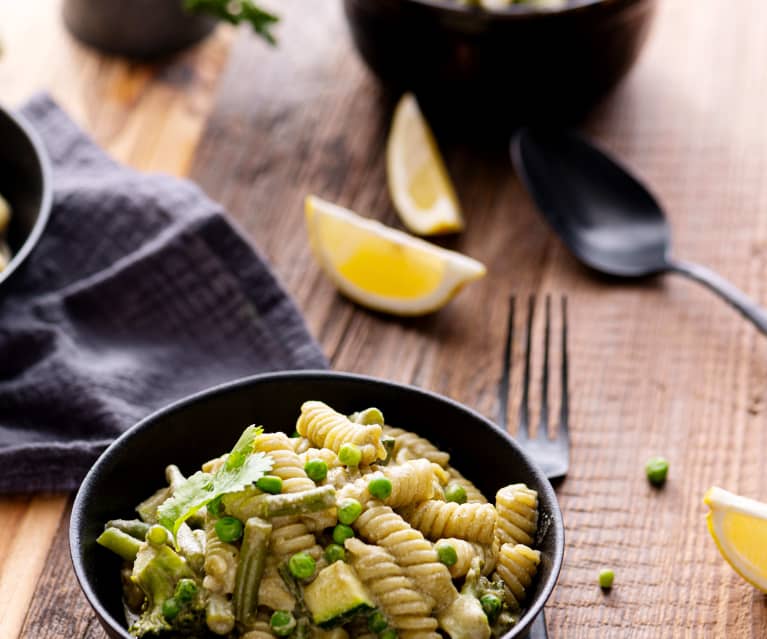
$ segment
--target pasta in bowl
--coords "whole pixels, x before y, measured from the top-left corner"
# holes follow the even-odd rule
[[[140,423],[109,448],[86,477],[73,508],[71,535],[73,562],[84,591],[111,636],[220,636],[262,639],[285,637],[412,639],[485,639],[523,634],[554,585],[562,558],[562,521],[550,486],[511,441],[479,416],[443,398],[419,390],[361,377],[327,373],[286,373],[258,377],[216,389],[176,405]],[[126,476],[138,476],[141,487],[119,494]],[[240,434],[246,414],[274,433],[251,426]],[[195,446],[167,446],[181,437]],[[131,618],[130,633],[123,617],[123,601]],[[479,459],[470,454],[489,445]],[[371,404],[381,408],[356,412]],[[229,454],[218,456],[236,440]],[[138,519],[130,513],[138,502]],[[426,428],[424,418],[437,420]]]

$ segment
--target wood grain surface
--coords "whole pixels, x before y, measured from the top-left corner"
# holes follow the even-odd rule
[[[297,301],[334,367],[416,384],[456,398],[495,419],[508,295],[567,293],[570,302],[573,457],[570,476],[558,489],[567,528],[567,550],[561,579],[547,609],[551,638],[767,638],[767,597],[743,582],[720,558],[705,528],[702,494],[712,483],[767,501],[767,423],[767,341],[729,309],[699,287],[672,277],[629,284],[596,278],[573,261],[544,226],[510,170],[506,157],[458,147],[444,149],[469,221],[464,235],[441,242],[486,262],[490,273],[435,316],[404,322],[361,310],[336,294],[310,257],[303,225],[302,200],[312,192],[389,223],[398,224],[385,189],[383,149],[394,96],[384,93],[352,52],[338,3],[285,0],[279,4],[285,18],[279,50],[270,50],[244,33],[237,38],[216,91],[209,85],[178,88],[214,102],[190,172],[213,197],[221,201],[269,259]],[[637,171],[665,204],[674,230],[676,255],[714,267],[762,303],[767,303],[764,273],[767,266],[767,76],[767,6],[761,0],[715,3],[663,0],[648,47],[631,75],[585,124],[585,129]],[[66,513],[51,547],[30,550],[45,567],[32,599],[21,636],[30,638],[103,637],[76,586],[66,555]],[[670,479],[663,490],[651,490],[643,474],[644,460],[655,453],[671,459]],[[29,500],[0,501],[0,513],[20,534]],[[133,148],[170,132],[176,117],[146,127],[135,125]],[[85,122],[108,142],[112,114],[137,117],[127,106]],[[520,394],[521,347],[517,344],[508,421],[513,425]],[[612,593],[601,593],[595,577],[602,566],[616,570]],[[0,536],[0,561],[7,558],[14,541]],[[151,77],[145,91],[154,92],[158,78]]]

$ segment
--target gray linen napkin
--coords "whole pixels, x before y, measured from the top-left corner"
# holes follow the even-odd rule
[[[278,369],[323,368],[327,364],[296,309],[260,255],[224,217],[222,209],[191,183],[166,176],[142,174],[118,165],[95,146],[47,96],[35,97],[21,111],[39,133],[53,162],[55,194],[51,219],[36,250],[0,293],[0,493],[74,489],[102,450],[125,429],[154,410],[195,391],[250,374]]]

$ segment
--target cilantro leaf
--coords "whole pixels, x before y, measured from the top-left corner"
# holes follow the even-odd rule
[[[242,490],[256,481],[273,468],[272,458],[265,454],[253,452],[253,444],[256,437],[264,431],[261,427],[249,426],[243,433],[229,455],[223,466],[214,474],[199,471],[191,476],[176,489],[175,493],[161,504],[158,510],[159,522],[176,536],[179,526],[201,508],[213,500],[225,494]]]

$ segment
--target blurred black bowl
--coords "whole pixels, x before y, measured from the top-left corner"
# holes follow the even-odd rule
[[[455,3],[451,0],[344,0],[345,11],[355,45],[368,66],[388,85],[399,91],[414,90],[431,122],[446,134],[490,136],[505,144],[514,127],[523,123],[567,124],[578,120],[630,69],[647,37],[657,0],[571,0],[564,9],[545,10],[519,5],[492,12]]]
[[[451,454],[451,463],[489,496],[506,484],[523,481],[539,493],[539,532],[536,547],[543,553],[529,608],[520,621],[503,639],[522,638],[554,588],[561,566],[564,549],[564,527],[554,491],[543,473],[509,436],[480,415],[448,399],[422,390],[367,377],[318,371],[263,374],[215,388],[179,402],[147,418],[123,435],[106,450],[85,478],[74,502],[70,523],[70,549],[75,572],[85,595],[112,639],[129,639],[121,605],[120,558],[95,544],[107,520],[135,516],[133,507],[165,483],[164,467],[175,462],[186,475],[195,472],[203,462],[229,448],[247,425],[255,422],[270,430],[281,430],[292,434],[302,401],[319,398],[340,411],[350,412],[373,405],[380,407],[390,424],[414,430]]]
[[[0,270],[0,290],[5,281],[18,269],[37,243],[47,222],[52,202],[52,182],[50,165],[47,154],[36,133],[22,117],[0,107],[0,193],[10,204],[12,215],[7,238],[12,254],[12,259],[4,270]]]

